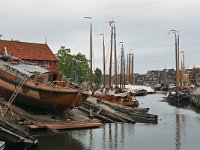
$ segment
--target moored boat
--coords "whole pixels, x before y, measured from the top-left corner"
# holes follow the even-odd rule
[[[167,99],[169,103],[174,104],[188,104],[191,96],[190,97],[190,92],[188,90],[184,89],[176,88],[172,88],[174,89],[169,90],[167,94]]]
[[[15,61],[9,62],[14,59],[10,56],[6,56],[2,55],[0,61],[0,95],[1,95],[8,100],[12,96],[14,92],[16,96],[14,101],[24,104],[40,108],[51,109],[64,109],[68,107],[72,107],[81,105],[88,95],[87,91],[76,85],[70,82],[66,78],[62,78],[60,81],[55,79],[59,79],[59,75],[50,73],[49,71],[41,67],[33,65],[29,63],[19,62],[20,61]],[[10,59],[3,59],[8,57]]]
[[[147,91],[144,89],[137,89],[139,90],[135,90],[135,96],[143,96],[147,95]]]
[[[140,106],[139,105],[139,102],[135,99],[133,99],[134,95],[133,97],[129,92],[117,93],[119,92],[115,93],[115,92],[111,90],[106,91],[100,90],[98,90],[95,92],[95,96],[101,99],[102,100],[108,101],[113,103],[117,103],[125,106],[136,107]]]

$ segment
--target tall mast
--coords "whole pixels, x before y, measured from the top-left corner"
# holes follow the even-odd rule
[[[176,87],[180,86],[179,85],[179,33],[178,36],[175,32],[175,49],[176,63]]]
[[[133,79],[134,75],[134,54],[132,52],[132,62],[131,75],[131,84],[135,83],[134,82],[134,77]]]
[[[124,48],[122,43],[121,54],[121,74],[122,78],[121,76],[122,84],[121,82],[122,86],[122,91],[124,88]]]
[[[127,64],[126,68],[127,66],[126,70],[127,82],[128,85],[129,83],[129,54],[127,54],[127,59],[126,66]]]
[[[90,20],[90,82],[89,83],[91,89],[92,86],[92,23],[91,19],[93,18],[90,17],[85,17],[85,18]]]
[[[92,22],[90,22],[90,87],[92,87]]]
[[[117,54],[116,41],[116,31],[115,22],[114,24],[114,52],[115,66],[115,85],[116,83],[115,87],[119,86],[118,85],[118,81],[117,68]]]
[[[112,57],[113,43],[113,26],[112,25],[113,21],[110,21],[111,31],[111,41],[110,54],[110,62],[109,75],[110,76],[109,79],[109,89],[111,89],[112,79]]]
[[[184,56],[184,52],[182,51],[181,50],[182,55],[181,66],[181,81],[182,87],[184,85],[183,82],[185,81],[184,76],[186,72],[185,71],[185,62],[184,58],[185,60]]]
[[[179,87],[180,79],[180,72],[179,68],[180,70],[179,63],[179,34],[178,32],[177,41],[177,83]]]
[[[103,84],[104,88],[106,85],[106,81],[105,68],[105,49],[104,38],[104,34],[99,34],[103,36]]]
[[[179,85],[179,32],[176,30],[171,30],[168,34],[171,32],[175,34],[175,54],[176,68],[176,87],[180,86]]]
[[[129,52],[129,84],[131,84],[131,54]]]

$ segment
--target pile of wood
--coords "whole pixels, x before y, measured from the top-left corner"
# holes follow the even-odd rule
[[[148,113],[149,109],[150,108],[146,108],[130,107],[124,106],[119,104],[106,101],[98,99],[98,98],[91,97],[86,100],[81,107],[79,107],[80,110],[85,113],[90,117],[94,117],[102,121],[103,122],[128,122],[135,123],[133,122],[148,123],[157,123],[158,117],[157,115],[150,114]]]
[[[103,101],[101,102],[107,105],[116,111],[119,112],[126,114],[131,118],[135,120],[136,122],[145,123],[158,123],[158,116],[153,114],[149,114],[149,112],[148,114],[149,108],[145,108],[133,107],[129,107],[113,103],[105,101]]]
[[[112,110],[102,105],[101,106],[96,104],[89,101],[85,101],[82,106],[79,107],[79,109],[90,117],[94,117],[104,122],[125,122],[134,123],[136,122],[132,119],[125,116],[121,114],[119,114]]]

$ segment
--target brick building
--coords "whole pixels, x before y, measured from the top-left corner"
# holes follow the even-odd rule
[[[28,61],[33,63],[37,65],[45,68],[52,72],[56,72],[56,66],[57,60],[55,56],[47,44],[33,43],[16,41],[10,40],[12,41],[4,40],[0,40],[0,54],[6,53],[5,52],[5,48],[7,51],[7,53],[19,58],[25,61]]]

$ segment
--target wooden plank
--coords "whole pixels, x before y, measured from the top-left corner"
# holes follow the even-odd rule
[[[108,123],[112,122],[110,123],[117,123],[115,121],[110,118],[104,116],[94,112],[92,112],[92,113],[96,118],[105,122],[110,122]],[[90,110],[84,107],[80,106],[79,105],[79,109],[84,112],[88,114],[89,117],[90,114]]]
[[[84,122],[74,121],[71,121],[67,122],[58,122],[60,123],[56,122],[52,122],[44,124],[50,129],[62,130],[61,129],[63,130],[64,129],[78,129],[87,128],[91,128],[103,126],[103,124],[99,122]]]
[[[25,111],[11,104],[11,108],[13,112],[14,112],[18,115],[24,118],[30,122],[40,127],[45,127],[45,125],[39,121],[37,121],[37,119],[33,116]],[[8,102],[2,99],[0,99],[0,103],[4,105],[4,106],[8,105]]]

